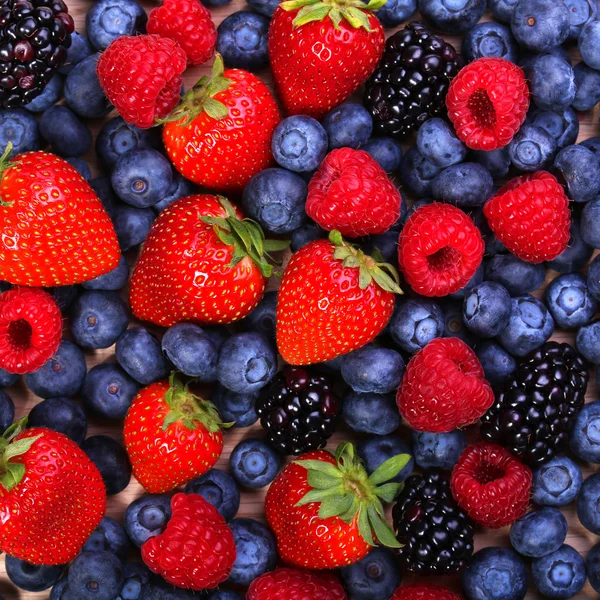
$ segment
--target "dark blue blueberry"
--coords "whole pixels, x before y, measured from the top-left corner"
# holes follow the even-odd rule
[[[372,393],[360,393],[352,391],[345,396],[342,408],[342,416],[350,428],[355,431],[379,435],[389,435],[398,429],[401,420],[396,403],[394,393],[384,395]]]
[[[78,64],[88,57],[94,54],[94,49],[87,37],[77,32],[73,32],[71,35],[71,45],[67,50],[67,59],[64,65],[59,69],[59,73],[66,75]]]
[[[79,292],[77,285],[70,285],[68,286],[64,286],[45,288],[45,289],[54,299],[63,314],[67,311],[78,296]]]
[[[596,20],[591,20],[583,27],[580,35],[578,41],[579,50],[584,63],[594,69],[600,70],[600,52],[599,48],[600,40],[600,23]]]
[[[600,100],[600,72],[587,66],[584,62],[580,62],[574,66],[574,72],[576,88],[576,94],[572,106],[575,110],[582,111],[587,111],[592,109]]]
[[[0,388],[3,388],[11,386],[18,380],[18,374],[12,374],[3,369],[0,369]]]
[[[140,547],[150,538],[161,534],[166,526],[171,516],[171,495],[167,494],[153,495],[148,494],[136,499],[129,505],[125,511],[124,520],[124,527],[130,539],[136,546]]]
[[[487,3],[486,0],[418,0],[418,7],[422,16],[435,28],[446,34],[454,34],[465,33],[470,29],[478,22],[485,12]]]
[[[341,568],[340,573],[346,589],[351,595],[354,600],[369,600],[390,598],[401,583],[401,575],[397,559],[389,549],[375,546],[368,555],[352,565]]]
[[[192,195],[197,191],[195,184],[185,178],[178,173],[173,172],[173,176],[167,195],[152,207],[154,211],[158,213],[165,209],[165,208],[181,198]]]
[[[567,248],[556,258],[546,263],[548,267],[560,273],[568,273],[579,270],[587,264],[593,253],[593,249],[584,242],[581,233],[579,219],[573,218],[571,222],[571,226],[570,230],[571,236]]]
[[[112,0],[96,0],[89,9],[86,16],[86,30],[90,43],[99,51],[103,51],[117,38],[123,36],[133,36],[140,33],[145,33],[145,29],[148,18],[143,8],[134,0],[121,0],[117,3]]]
[[[155,212],[150,208],[136,208],[125,204],[117,206],[113,219],[113,222],[121,250],[125,252],[144,242],[155,219]]]
[[[280,455],[268,444],[262,440],[249,438],[238,443],[231,452],[229,463],[229,468],[234,479],[241,486],[254,489],[264,487],[270,484],[278,473],[282,466]]]
[[[330,111],[322,120],[322,124],[329,138],[329,146],[330,150],[338,148],[347,147],[355,149],[364,144],[370,139],[373,131],[373,120],[369,111],[360,104],[356,103],[345,103]]]
[[[142,596],[142,600],[195,600],[199,597],[193,591],[175,587],[166,581],[160,576],[152,575],[149,583],[145,588]]]
[[[576,343],[578,351],[590,362],[594,364],[600,364],[600,320],[597,320],[589,324],[582,326],[578,331],[576,337]]]
[[[204,327],[204,331],[213,342],[213,343],[219,353],[221,348],[224,343],[231,335],[225,326],[214,325],[216,326],[210,326]]]
[[[573,427],[570,438],[570,447],[575,456],[582,460],[594,463],[600,463],[600,401],[595,401],[585,405],[577,415]]]
[[[105,274],[83,283],[84,289],[93,290],[118,291],[126,286],[129,276],[129,267],[125,256],[121,255],[119,263],[117,267]]]
[[[534,264],[525,262],[511,254],[499,254],[490,258],[485,267],[485,280],[497,282],[504,286],[512,296],[520,295],[537,290],[543,283],[545,279],[545,269],[543,264]]]
[[[495,341],[486,340],[477,346],[476,351],[477,356],[484,370],[485,377],[493,387],[498,388],[513,376],[516,372],[517,368],[517,364],[514,358]]]
[[[597,255],[594,259],[590,264],[587,277],[587,285],[590,292],[596,299],[600,301],[600,255]]]
[[[84,353],[72,342],[64,339],[54,356],[37,371],[25,376],[25,381],[30,390],[36,395],[42,398],[59,397],[73,397],[78,393],[86,376],[87,370]]]
[[[15,414],[15,407],[13,402],[11,398],[7,393],[0,389],[0,432],[3,432],[13,423]]]
[[[541,109],[552,111],[562,111],[568,108],[575,98],[576,88],[573,70],[570,64],[557,55],[551,54],[544,54],[535,58],[528,67],[527,72],[532,101]]]
[[[524,124],[509,145],[509,155],[514,166],[524,172],[534,172],[545,168],[549,166],[554,158],[557,150],[557,145],[553,136],[544,129],[530,124]]]
[[[116,343],[115,352],[117,361],[128,374],[139,383],[144,386],[159,380],[168,378],[172,366],[162,351],[161,344],[148,330],[142,327],[134,327],[125,331]]]
[[[563,111],[556,112],[534,108],[529,113],[526,120],[527,123],[546,130],[555,140],[559,149],[575,143],[579,132],[579,121],[575,112],[572,108],[567,108]]]
[[[544,597],[561,599],[575,597],[584,587],[586,579],[586,569],[584,560],[578,552],[569,545],[563,544],[558,550],[541,558],[532,561],[532,580],[537,589]]]
[[[406,352],[415,353],[425,346],[433,339],[442,336],[444,329],[444,318],[441,308],[432,300],[421,298],[413,299],[400,299],[397,303],[395,310],[388,325],[388,331],[395,343]]]
[[[585,243],[594,248],[600,248],[600,196],[586,203],[581,214],[580,228],[581,236],[584,242]]]
[[[381,234],[372,235],[365,238],[361,242],[362,249],[369,255],[373,255],[374,252],[378,251],[382,256],[384,261],[397,267],[398,253],[398,231],[390,230]]]
[[[558,178],[566,185],[568,196],[576,202],[586,202],[593,199],[600,191],[600,159],[589,149],[580,145],[572,145],[562,149],[555,158],[554,168]]]
[[[19,588],[25,591],[32,592],[39,592],[50,588],[55,585],[61,576],[64,569],[64,565],[35,565],[19,559],[12,556],[6,555],[5,562],[6,574],[11,582]]]
[[[564,515],[555,508],[546,507],[530,512],[512,524],[510,531],[510,538],[512,546],[523,556],[537,558],[545,556],[558,550],[565,541],[568,529],[568,524]]]
[[[323,239],[327,237],[327,232],[314,223],[309,222],[292,231],[290,248],[292,252],[295,252],[311,242],[319,239]]]
[[[272,291],[266,293],[261,301],[255,309],[245,318],[243,322],[248,330],[257,332],[262,334],[269,339],[275,339],[277,292]]]
[[[585,277],[579,273],[563,274],[554,279],[546,289],[545,297],[546,303],[557,325],[562,328],[577,328],[590,322],[597,311],[599,306],[598,301],[589,293]]]
[[[89,182],[90,186],[101,201],[105,209],[111,218],[113,220],[116,213],[116,210],[120,203],[113,190],[110,181],[110,177],[104,176],[100,176],[90,180]]]
[[[590,584],[595,591],[600,593],[600,543],[592,547],[589,551],[586,558],[586,563],[588,579]]]
[[[38,150],[40,147],[40,133],[37,120],[31,113],[21,108],[0,110],[0,148],[4,151],[10,141],[13,147],[10,157],[13,157],[18,154],[26,152]]]
[[[444,317],[444,329],[442,337],[453,337],[461,340],[470,346],[474,346],[476,342],[476,338],[467,328],[464,323],[463,316],[462,302],[453,300],[444,300],[441,305],[442,310]]]
[[[458,139],[451,125],[441,118],[432,118],[427,121],[418,129],[416,142],[418,149],[422,156],[437,167],[444,168],[461,163],[466,157],[468,150],[466,146]]]
[[[464,323],[471,332],[480,337],[489,338],[497,336],[507,325],[510,317],[511,310],[510,293],[500,284],[492,281],[488,281],[480,284],[466,294],[463,303],[463,315]]]
[[[84,552],[78,555],[71,565],[68,574],[68,597],[72,597],[78,600],[112,600],[117,596],[123,582],[123,566],[121,561],[112,553],[104,551]]]
[[[67,596],[68,592],[68,580],[66,575],[60,579],[53,587],[50,594],[49,600],[68,600]]]
[[[303,115],[295,115],[282,120],[275,130],[272,139],[272,149],[275,160],[281,166],[294,172],[310,172],[318,168],[327,153],[328,145],[328,136],[322,125],[313,118]]]
[[[164,353],[177,369],[186,375],[190,376],[207,383],[215,381],[217,377],[217,366],[218,352],[215,345],[206,333],[198,326],[191,323],[180,323],[168,328],[162,340],[162,349]]]
[[[516,5],[511,20],[511,27],[514,36],[522,47],[531,51],[542,53],[561,45],[568,38],[570,27],[570,20],[569,11],[565,3],[552,0],[523,0]]]
[[[489,172],[480,163],[467,162],[447,167],[432,181],[432,194],[435,199],[454,204],[462,208],[470,208],[483,205],[492,195],[493,185],[493,179]]]
[[[106,122],[103,126],[98,135],[95,146],[97,155],[105,166],[112,169],[115,165],[121,156],[132,150],[136,150],[152,148],[157,145],[156,134],[150,129],[140,129],[133,125],[127,123],[120,117],[114,117]]]
[[[81,406],[77,403],[69,398],[61,397],[53,397],[42,401],[32,408],[28,416],[28,427],[44,427],[64,434],[78,444],[80,444],[84,441],[87,434],[88,425],[86,416]]]
[[[400,165],[399,174],[403,185],[406,187],[407,191],[418,198],[423,198],[431,195],[432,189],[432,183],[435,177],[440,173],[442,169],[437,167],[423,156],[415,145],[409,148],[404,155]]]
[[[64,92],[66,103],[77,115],[83,118],[92,119],[104,117],[112,110],[112,106],[106,97],[100,85],[96,71],[99,55],[95,54],[85,59],[73,68],[65,79]]]
[[[569,10],[570,22],[569,39],[576,40],[578,39],[584,26],[589,22],[595,20],[597,14],[598,8],[596,0],[563,0]]]
[[[384,28],[393,28],[405,22],[410,20],[417,10],[417,0],[390,0],[383,5],[383,7],[377,10],[376,15]]]
[[[258,419],[258,415],[256,412],[255,405],[258,393],[241,393],[233,392],[220,384],[216,384],[215,388],[211,399],[218,409],[223,421],[233,423],[233,427],[248,427],[254,424]]]
[[[399,168],[402,157],[402,147],[400,143],[392,138],[386,137],[373,138],[361,146],[360,149],[370,154],[378,163],[386,173],[390,173],[395,172]]]
[[[221,589],[210,592],[206,599],[207,600],[245,600],[238,593],[233,591],[224,589]]]
[[[222,56],[226,67],[244,69],[252,72],[266,68],[269,64],[268,42],[269,18],[251,11],[241,10],[227,16],[218,27],[217,50]]]
[[[232,0],[202,0],[202,2],[205,6],[210,7],[217,7],[224,6],[230,4]]]
[[[414,460],[409,446],[397,435],[374,435],[360,441],[357,447],[357,452],[362,460],[369,475],[376,471],[376,469],[389,459],[399,455],[407,455],[409,459],[406,465],[402,469],[391,481],[402,483],[411,475],[414,469]]]
[[[123,419],[136,394],[140,391],[141,386],[122,369],[118,365],[111,363],[103,363],[92,368],[85,378],[81,393],[86,408],[98,416],[109,419]]]
[[[37,113],[41,113],[58,102],[58,100],[62,97],[65,81],[62,75],[55,74],[48,83],[41,94],[24,106],[30,112]],[[12,113],[15,109],[11,109]]]
[[[516,63],[518,56],[518,46],[509,27],[500,23],[490,22],[479,23],[469,30],[463,39],[462,46],[462,54],[469,62],[480,58],[487,57],[501,58]]]
[[[119,594],[114,600],[144,600],[147,587],[151,577],[151,573],[147,567],[141,563],[125,563],[123,572],[124,578]]]
[[[589,149],[598,157],[600,157],[600,135],[595,137],[587,138],[581,141],[579,144]]]
[[[126,560],[129,550],[129,540],[125,531],[122,525],[110,517],[105,516],[100,523],[92,533],[84,545],[81,551],[107,551],[112,553],[122,561]]]
[[[98,469],[102,476],[106,489],[107,495],[114,495],[118,494],[128,486],[131,478],[132,468],[126,450],[121,444],[111,437],[104,435],[96,435],[87,438],[81,445],[81,447]]]
[[[489,9],[497,20],[507,23],[511,23],[513,13],[517,4],[518,4],[519,0],[488,0]]]
[[[415,460],[418,466],[423,469],[428,469],[433,468],[447,470],[451,470],[457,462],[460,456],[467,445],[465,432],[458,430],[447,433],[433,433],[413,431],[412,436],[413,452]]]
[[[234,584],[248,586],[254,579],[275,568],[278,556],[275,537],[269,528],[256,520],[245,518],[232,519],[229,525],[232,531],[236,548],[236,558],[227,581]]]
[[[86,124],[82,122],[76,114],[65,105],[56,105],[45,110],[41,117],[39,124],[39,130],[41,135],[51,147],[53,152],[63,157],[78,157],[84,155],[92,146],[92,133]]]
[[[488,171],[494,180],[501,179],[505,177],[508,173],[511,165],[511,158],[507,147],[490,151],[476,151],[472,152],[472,160],[481,165]]]
[[[80,175],[88,182],[92,177],[92,172],[90,166],[82,159],[76,157],[66,158],[66,161],[77,170]]]
[[[482,262],[471,279],[465,287],[454,293],[448,295],[448,298],[455,300],[463,300],[466,294],[476,286],[482,282],[484,278],[484,266],[483,262]]]
[[[279,4],[278,0],[251,0],[247,3],[254,11],[269,18],[270,19],[275,11]],[[204,0],[204,3],[208,6],[210,6],[210,2],[214,2],[216,0]],[[218,2],[227,3],[232,0],[226,0],[225,2],[222,0],[217,0]]]
[[[240,492],[234,480],[229,473],[216,469],[210,469],[207,473],[188,482],[185,487],[185,493],[190,494],[197,494],[201,496],[216,508],[226,521],[233,519],[239,510],[240,502]]]
[[[405,369],[405,364],[400,354],[394,350],[369,344],[344,356],[342,360],[341,374],[346,383],[356,392],[371,392],[381,394],[389,393],[397,389],[401,382]]]
[[[580,467],[570,458],[563,456],[558,456],[538,468],[533,475],[533,501],[540,506],[565,506],[574,500],[578,494],[582,484],[582,472]]]

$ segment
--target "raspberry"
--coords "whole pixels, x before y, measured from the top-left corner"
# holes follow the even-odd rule
[[[184,51],[175,41],[155,35],[143,35],[139,36],[123,36],[116,39],[98,59],[97,72],[100,84],[106,95],[125,121],[141,128],[148,128],[154,125],[157,119],[165,118],[175,107],[179,101],[182,82],[182,75],[186,68],[187,59]]]
[[[470,281],[482,261],[485,245],[479,230],[474,224],[471,218],[458,208],[447,204],[435,203],[422,206],[414,212],[404,227],[400,236],[398,252],[399,266],[406,280],[416,293],[426,296],[444,296],[459,291]]]
[[[455,594],[449,590],[443,587],[431,584],[413,584],[399,587],[391,598],[390,600],[461,600],[461,597]]]
[[[513,179],[496,193],[486,204],[483,211],[490,227],[498,239],[511,252],[524,261],[535,263],[552,260],[562,253],[567,247],[570,237],[570,218],[569,201],[562,187],[554,176],[544,171],[539,171],[533,174],[527,174]]]
[[[476,523],[489,528],[499,528],[509,525],[524,515],[528,508],[532,481],[532,471],[502,446],[484,442],[468,446],[464,451],[452,472],[451,487],[455,499]]]
[[[481,58],[464,67],[452,81],[446,99],[448,115],[455,127],[457,135],[470,149],[489,151],[507,146],[523,123],[529,106],[529,91],[523,70],[513,63],[500,58]]]
[[[248,591],[247,600],[346,600],[346,593],[337,579],[333,574],[324,572],[314,572],[288,568],[280,568],[272,572],[266,573],[253,581]]]
[[[51,295],[41,289],[14,287],[0,295],[0,367],[11,373],[21,374],[34,372],[44,365],[57,351],[62,339],[62,316],[59,308]]]
[[[176,41],[186,53],[188,65],[198,66],[208,61],[214,55],[217,38],[217,32],[209,11],[203,6],[199,0],[164,0],[162,6],[154,8],[149,15],[146,31],[150,34],[156,34]]]
[[[400,217],[401,196],[380,165],[367,152],[343,147],[328,154],[315,174],[309,184],[306,206],[306,213],[325,230],[338,230],[346,237],[358,237],[386,232]]]
[[[417,431],[436,432],[449,432],[476,422],[494,402],[494,395],[490,385],[485,379],[483,369],[474,351],[458,338],[436,338],[411,358],[409,362],[397,395],[397,402],[400,412],[409,425]]]

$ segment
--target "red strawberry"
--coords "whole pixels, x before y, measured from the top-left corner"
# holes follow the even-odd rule
[[[150,493],[160,493],[169,491],[205,473],[218,461],[223,449],[223,440],[220,417],[215,407],[210,403],[192,394],[173,374],[169,380],[154,383],[140,391],[134,399],[125,418],[123,434],[126,448],[132,465],[133,473],[143,487]]]
[[[278,295],[276,331],[278,350],[288,364],[303,365],[325,361],[359,348],[370,342],[383,330],[392,314],[394,306],[394,293],[403,293],[398,285],[398,275],[391,265],[380,261],[380,255],[367,256],[359,249],[343,241],[338,231],[330,233],[329,240],[317,240],[306,245],[292,256],[283,275]]]
[[[47,429],[35,428],[22,430],[26,423],[22,421],[9,428],[0,441],[0,549],[10,555],[34,564],[54,565],[63,564],[73,560],[103,517],[106,505],[106,493],[100,473],[80,447],[64,435]]]
[[[241,319],[251,312],[262,298],[272,267],[266,262],[267,252],[284,249],[288,243],[266,240],[259,226],[252,221],[244,220],[241,212],[224,198],[210,195],[195,195],[178,200],[163,211],[153,225],[131,279],[130,302],[133,313],[140,318],[166,327],[182,321],[205,323],[229,323]]]
[[[409,461],[410,456],[405,454],[392,457],[368,476],[352,444],[345,442],[338,446],[335,455],[325,450],[312,451],[303,455],[280,472],[268,490],[265,504],[266,518],[276,537],[279,555],[286,563],[311,569],[330,569],[351,564],[366,556],[376,540],[390,547],[400,547],[386,520],[381,500],[389,503],[395,498],[402,484],[390,482]]]
[[[172,515],[164,531],[160,534],[147,540],[141,548],[142,558],[145,564],[153,571],[175,586],[188,589],[201,590],[214,588],[227,579],[236,558],[236,548],[232,531],[215,507],[199,495],[178,493],[171,500]]]
[[[102,204],[91,188],[74,167],[59,157],[43,152],[33,152],[20,155],[8,162],[12,146],[10,143],[0,160],[0,279],[18,285],[37,287],[67,285],[85,282],[108,272],[119,264],[120,251],[113,225]]]
[[[166,120],[163,132],[163,140],[168,154],[177,170],[188,179],[207,188],[227,192],[239,193],[254,175],[272,165],[271,138],[280,118],[279,109],[269,89],[258,77],[246,71],[238,69],[224,69],[222,58],[217,54],[211,76],[202,78],[198,84],[184,95],[181,103]]]
[[[251,583],[247,596],[247,600],[308,600],[346,600],[347,596],[338,579],[331,573],[317,573],[305,570],[286,568],[279,568],[272,572],[268,572],[257,578]]]
[[[291,0],[280,5],[274,13],[269,32],[269,54],[277,92],[288,114],[305,114],[318,119],[345,100],[361,86],[374,71],[383,54],[385,43],[384,30],[377,18],[370,12],[379,9],[386,0],[372,0],[366,5],[360,0],[334,1],[330,3],[316,3],[312,0]]]

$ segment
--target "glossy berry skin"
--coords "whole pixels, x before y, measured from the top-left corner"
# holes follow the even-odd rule
[[[506,60],[498,58],[481,58],[463,68],[451,82],[446,101],[449,117],[455,127],[458,137],[471,149],[489,151],[504,147],[510,142],[524,121],[529,107],[529,92],[524,74],[521,68]]]
[[[304,571],[300,569],[280,568],[272,572],[266,573],[252,582],[248,591],[247,600],[272,600],[276,598],[284,598],[288,600],[304,600],[308,597],[312,600],[346,600],[347,596],[338,579],[332,573]]]
[[[558,550],[565,540],[568,529],[568,524],[564,515],[558,510],[554,508],[542,508],[529,513],[512,524],[510,532],[511,545],[523,556],[536,557],[544,556]]]
[[[372,345],[368,345],[343,357],[341,364],[341,376],[355,392],[362,392],[384,394],[395,391],[400,384],[405,370],[405,364],[401,355],[395,350]]]
[[[270,20],[263,15],[245,10],[241,10],[228,15],[221,23],[218,28],[217,50],[222,56],[225,63],[230,67],[243,69],[253,72],[266,68],[269,64],[268,47],[268,34]]]
[[[551,261],[546,262],[548,267],[560,273],[568,274],[582,269],[589,262],[594,250],[582,240],[580,220],[574,217],[571,221],[569,243],[565,251]]]
[[[366,557],[354,564],[340,569],[340,574],[346,588],[355,600],[370,600],[374,598],[389,598],[400,584],[401,578],[400,570],[395,556],[388,548],[374,547]]]
[[[433,468],[447,470],[451,470],[458,461],[460,456],[467,445],[465,433],[460,430],[446,433],[433,433],[412,431],[412,443],[414,458],[417,465],[423,469],[429,469]]]
[[[402,147],[399,142],[392,138],[388,137],[376,137],[361,145],[361,149],[371,155],[378,163],[386,173],[392,173],[399,169],[402,157]],[[406,210],[405,200],[400,210],[403,215]]]
[[[484,340],[477,345],[476,354],[482,366],[486,378],[495,389],[507,381],[517,371],[517,363],[512,355],[503,348],[494,340]]]
[[[560,181],[564,181],[569,198],[577,202],[587,202],[593,200],[600,191],[600,159],[589,149],[579,145],[572,145],[564,148],[558,153],[554,162],[554,169]]]
[[[576,499],[582,484],[582,475],[581,468],[572,460],[565,456],[558,456],[534,471],[532,500],[539,506],[564,506]]]
[[[575,143],[580,129],[577,113],[571,108],[557,111],[551,110],[544,110],[533,108],[528,114],[526,122],[538,127],[544,129],[553,136],[559,149]]]
[[[224,471],[217,469],[212,469],[203,475],[188,482],[185,487],[185,493],[190,494],[196,494],[200,495],[217,509],[226,521],[230,521],[236,515],[240,505],[240,492],[234,480],[230,474]]]
[[[83,551],[108,551],[114,554],[122,561],[126,561],[130,546],[130,542],[122,525],[118,522],[110,517],[105,516],[101,522],[88,539],[82,550]]]
[[[535,559],[532,563],[532,581],[545,598],[576,598],[586,583],[586,567],[583,557],[572,547],[564,543],[558,550],[546,556]]]
[[[337,148],[351,148],[356,149],[360,148],[367,143],[373,132],[373,121],[369,112],[360,104],[351,102],[347,102],[333,109],[324,117],[322,122],[329,139],[329,146],[330,150]]]
[[[175,495],[171,502],[172,516],[163,532],[145,542],[141,550],[144,563],[168,582],[181,588],[198,590],[211,589],[223,582],[228,576],[236,557],[236,551],[233,535],[223,518],[213,506],[200,496],[194,494],[188,495],[179,493]]]
[[[387,331],[400,350],[413,354],[425,347],[431,340],[443,336],[444,328],[444,315],[438,304],[430,299],[417,297],[403,299],[397,302],[396,307],[387,327]]]
[[[213,342],[201,327],[190,323],[178,323],[167,330],[161,342],[163,355],[169,360],[178,371],[199,381],[205,383],[216,381],[217,375],[217,368],[218,350]],[[167,371],[164,377],[169,376]]]
[[[20,161],[4,171],[0,185],[0,196],[6,205],[0,205],[0,219],[2,223],[4,243],[0,246],[0,279],[18,285],[33,286],[63,286],[90,280],[109,271],[118,265],[120,252],[112,223],[102,205],[88,184],[71,165],[57,156],[43,152],[33,152],[18,156]],[[69,256],[69,261],[56,258]]]
[[[435,200],[451,203],[465,210],[483,205],[490,197],[493,191],[493,179],[488,169],[476,162],[464,162],[460,164],[449,166],[436,176],[432,182],[432,195]]]
[[[120,589],[123,582],[123,563],[113,554],[107,551],[95,551],[93,552],[82,552],[73,562],[66,577],[68,584],[65,593],[82,600],[92,600],[96,598],[114,598]]]
[[[460,163],[467,157],[468,150],[464,144],[457,138],[453,129],[446,121],[441,118],[432,118],[425,122],[419,129],[417,133],[417,148],[422,155],[435,166],[441,168],[445,168],[455,164]]]
[[[132,469],[126,452],[122,444],[113,438],[106,435],[94,435],[87,438],[81,445],[82,449],[97,467],[103,479],[106,489],[107,495],[114,495],[118,494],[128,486],[131,478]]]
[[[390,434],[397,430],[401,423],[401,419],[395,401],[395,394],[360,393],[352,391],[343,398],[341,414],[347,425],[354,431],[383,436]]]
[[[578,273],[573,273],[559,276],[551,282],[546,291],[545,300],[557,326],[564,328],[576,328],[588,324],[597,312],[599,306],[598,302],[590,293],[587,286],[585,277]]]
[[[300,173],[305,173],[310,177],[311,172],[316,170],[326,156],[329,142],[327,133],[319,121],[306,115],[294,115],[284,119],[278,124],[273,133],[271,145],[275,161],[282,167],[288,170]]]
[[[471,61],[481,58],[488,57],[502,58],[511,62],[517,62],[518,54],[518,47],[509,27],[500,23],[492,22],[484,22],[476,25],[467,32],[462,43],[462,53],[466,60]]]
[[[520,296],[538,289],[544,281],[545,277],[545,269],[542,263],[533,264],[522,260],[511,254],[497,254],[489,259],[485,265],[485,280],[500,283],[513,296]]]
[[[80,404],[68,398],[60,397],[54,397],[44,400],[32,408],[28,416],[28,427],[38,428],[43,427],[62,433],[78,444],[82,443],[86,437],[88,426],[86,415]],[[13,418],[6,424],[0,417],[0,428],[6,429],[12,423]],[[0,393],[0,398],[4,397],[8,398],[8,394]],[[3,411],[0,407],[0,414],[4,415]]]
[[[446,34],[457,34],[466,32],[474,26],[483,15],[486,9],[486,0],[468,0],[455,5],[441,0],[419,0],[418,5],[419,11],[432,26]]]
[[[93,54],[75,66],[65,79],[64,92],[66,103],[78,116],[88,119],[102,118],[107,115],[113,108],[110,101],[106,96],[100,83],[96,69],[100,54]]]
[[[463,319],[466,326],[471,332],[480,337],[489,338],[497,336],[508,324],[510,315],[510,293],[501,285],[494,282],[482,282],[465,295],[463,303]]]
[[[167,494],[153,495],[147,494],[136,499],[126,508],[124,516],[124,526],[127,533],[132,542],[138,547],[142,547],[145,542],[152,537],[157,536],[165,529],[167,524],[171,517],[171,496]]]
[[[566,110],[576,98],[576,87],[573,69],[568,61],[555,54],[545,54],[534,58],[527,66],[527,72],[532,102],[540,109],[557,111]]]
[[[7,555],[5,559],[5,564],[6,574],[9,580],[16,586],[22,590],[32,592],[39,592],[47,589],[55,585],[62,573],[63,569],[63,565],[49,566],[51,565],[33,565],[17,558]]]
[[[143,386],[168,377],[172,366],[168,358],[163,354],[160,343],[149,331],[142,327],[133,327],[126,330],[117,341],[115,349],[116,358],[121,367],[134,379]]]
[[[515,7],[511,20],[511,26],[512,32],[519,44],[526,49],[538,53],[546,52],[559,46],[566,40],[569,34],[570,26],[569,9],[566,2],[557,3],[552,0],[530,0],[526,2],[519,2]]]
[[[230,453],[229,468],[234,479],[241,486],[252,489],[257,489],[265,487],[271,483],[281,468],[281,458],[274,448],[264,441],[259,439],[246,438],[237,444]]]
[[[551,166],[557,150],[557,144],[555,138],[545,128],[531,124],[524,124],[512,140],[508,147],[509,156],[513,165],[521,171],[528,173],[532,173]]]
[[[591,110],[600,100],[600,92],[598,85],[600,82],[600,72],[587,66],[584,62],[579,62],[573,67],[576,87],[576,95],[571,107],[578,111],[584,111]]]
[[[140,35],[138,36],[124,36],[116,39],[100,57],[97,66],[97,71],[99,82],[107,97],[125,121],[141,128],[148,128],[154,125],[157,118],[165,118],[179,101],[183,73],[186,67],[187,58],[183,49],[173,40],[156,35]]]
[[[598,508],[598,500],[600,496],[600,476],[597,474],[593,474],[584,481],[577,499],[577,515],[582,525],[589,531],[597,535],[600,531],[600,512]]]
[[[412,584],[399,587],[391,597],[390,600],[461,600],[460,597],[444,587],[432,584]]]
[[[86,15],[86,32],[90,42],[99,51],[105,51],[116,38],[124,36],[133,36],[145,33],[148,18],[142,6],[135,0],[125,0],[116,5],[109,0],[99,0],[92,4]]]

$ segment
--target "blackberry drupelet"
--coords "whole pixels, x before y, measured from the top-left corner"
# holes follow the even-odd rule
[[[267,440],[281,453],[289,455],[298,455],[311,450],[322,448],[334,432],[341,403],[331,389],[331,383],[327,377],[313,374],[304,368],[286,366],[262,392],[256,404],[256,409],[262,426],[267,434]]]
[[[430,469],[421,474],[413,474],[405,482],[405,486],[397,499],[393,509],[393,521],[397,539],[403,546],[399,551],[400,564],[404,569],[415,573],[440,575],[452,573],[460,570],[466,566],[470,560],[474,550],[473,538],[475,525],[453,498],[449,482],[439,469]]]
[[[533,467],[547,462],[566,449],[573,421],[583,406],[589,377],[588,365],[584,358],[568,344],[550,341],[528,355],[518,369],[517,374],[498,395],[495,403],[482,418],[481,433],[483,437],[502,445]]]
[[[58,69],[66,63],[67,51],[71,44],[71,34],[74,30],[74,20],[68,13],[68,8],[62,0],[0,0],[0,104],[7,109],[25,105],[42,93],[46,85]]]
[[[451,44],[445,42],[443,38],[433,34],[426,26],[419,22],[411,22],[404,29],[397,32],[387,40],[385,52],[375,72],[367,82],[363,105],[372,113],[374,121],[374,135],[400,137],[418,129],[424,122],[430,118],[446,114],[445,100],[450,81],[466,63]]]

